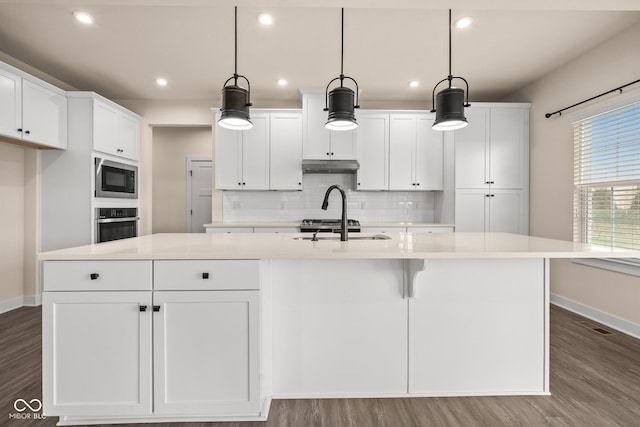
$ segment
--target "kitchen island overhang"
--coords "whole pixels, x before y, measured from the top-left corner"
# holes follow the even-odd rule
[[[44,265],[45,310],[43,314],[43,391],[45,414],[62,416],[61,425],[93,422],[262,420],[267,417],[271,398],[458,396],[481,395],[549,395],[549,258],[587,258],[638,257],[637,253],[532,237],[492,233],[416,234],[390,233],[388,240],[302,241],[299,234],[161,234],[40,254]],[[76,383],[74,377],[60,372],[63,354],[54,357],[52,334],[64,335],[64,331],[54,330],[55,317],[47,317],[47,303],[54,304],[75,279],[70,277],[61,288],[46,281],[51,266],[85,261],[88,268],[116,263],[141,266],[136,284],[148,280],[143,287],[115,293],[148,293],[148,299],[134,304],[134,308],[147,304],[159,310],[151,318],[140,312],[140,321],[177,326],[164,328],[167,336],[155,336],[145,363],[164,363],[162,372],[142,368],[141,377],[162,376],[163,390],[158,390],[159,378],[131,383],[131,392],[141,390],[149,396],[128,406],[127,412],[117,411],[122,402],[62,402],[60,391]],[[184,375],[182,364],[171,364],[172,345],[188,346],[176,331],[189,335],[175,312],[189,318],[192,307],[221,307],[219,297],[227,292],[231,302],[250,294],[247,306],[258,311],[229,311],[228,329],[244,332],[242,316],[256,320],[255,327],[246,327],[248,339],[253,333],[252,352],[231,340],[239,353],[240,366],[229,361],[230,390],[240,389],[235,406],[206,388],[220,375],[205,365],[184,372],[209,380],[199,385],[203,394],[197,399],[181,386],[178,374]],[[93,281],[81,267],[77,272],[90,287],[102,279],[107,287],[109,270]],[[211,277],[230,277],[222,288],[206,288]],[[74,291],[92,296],[80,281]],[[201,350],[216,357],[214,346]],[[223,327],[217,339],[226,340]],[[205,313],[199,322],[214,318]],[[206,328],[198,331],[206,337]]]

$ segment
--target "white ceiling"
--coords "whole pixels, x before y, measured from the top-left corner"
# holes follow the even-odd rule
[[[563,1],[539,0],[527,7],[504,0],[471,1],[399,0],[394,1],[240,0],[235,3],[209,0],[75,0],[0,0],[0,50],[80,90],[93,90],[111,99],[185,99],[208,100],[218,106],[222,84],[233,72],[233,5],[238,4],[238,72],[247,76],[251,83],[253,101],[256,106],[268,106],[268,101],[298,102],[300,88],[322,88],[340,72],[340,5],[345,5],[345,74],[358,80],[361,91],[361,103],[387,101],[430,101],[433,85],[448,75],[447,38],[448,34],[447,7],[454,7],[453,17],[468,16],[474,18],[471,28],[453,31],[453,73],[469,80],[471,101],[493,101],[501,99],[640,21],[640,2],[635,0],[573,0]],[[71,13],[81,9],[92,14],[97,22],[92,27],[75,22]],[[263,10],[273,14],[274,24],[269,27],[260,26],[256,18]],[[154,81],[159,75],[169,79],[169,87],[158,88]],[[408,82],[415,79],[422,83],[417,89],[409,89]],[[280,77],[290,81],[286,88],[275,85]]]

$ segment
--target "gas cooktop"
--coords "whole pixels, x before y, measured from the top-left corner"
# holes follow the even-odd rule
[[[303,219],[300,226],[301,232],[339,232],[341,228],[341,219]],[[360,224],[358,220],[348,219],[347,222],[347,226],[348,232],[360,232]]]

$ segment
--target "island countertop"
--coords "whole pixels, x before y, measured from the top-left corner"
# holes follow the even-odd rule
[[[145,235],[140,237],[40,253],[39,260],[130,260],[193,259],[450,259],[495,258],[640,258],[640,251],[632,251],[544,238],[502,233],[478,233],[456,232],[452,233],[387,233],[388,240],[351,240],[347,242],[336,240],[321,240],[316,242],[295,239],[304,236],[309,238],[311,234],[291,233],[234,233],[230,234],[180,233]],[[370,233],[358,233],[353,236],[365,237]]]

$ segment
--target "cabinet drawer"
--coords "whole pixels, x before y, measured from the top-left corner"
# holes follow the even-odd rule
[[[45,261],[43,265],[44,291],[113,291],[152,290],[151,261]]]
[[[168,260],[168,261],[154,261],[154,290],[255,290],[260,289],[259,260]]]

